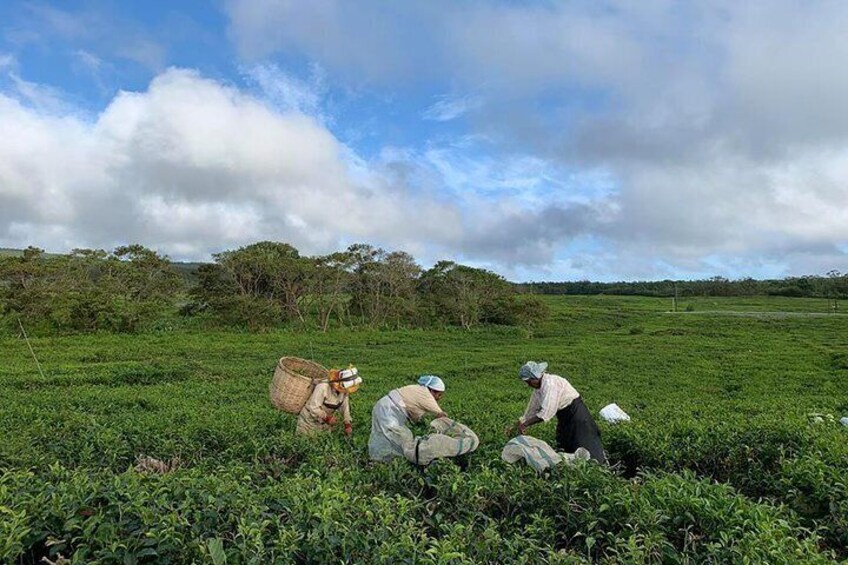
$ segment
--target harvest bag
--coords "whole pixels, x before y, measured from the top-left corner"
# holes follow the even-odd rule
[[[436,432],[416,439],[404,445],[404,456],[411,462],[417,465],[424,466],[439,458],[457,457],[475,451],[479,445],[479,440],[477,436],[469,427],[445,417],[434,419],[429,426]]]
[[[279,360],[269,387],[269,393],[271,402],[275,408],[293,414],[299,414],[310,397],[316,383],[328,380],[328,370],[315,362],[294,357],[284,357]]]
[[[579,459],[585,460],[589,458],[589,452],[584,449],[579,449],[574,454],[555,451],[550,445],[543,441],[527,435],[520,435],[508,441],[503,449],[501,456],[503,460],[509,463],[514,463],[523,460],[536,471],[540,472],[564,462],[569,463]]]

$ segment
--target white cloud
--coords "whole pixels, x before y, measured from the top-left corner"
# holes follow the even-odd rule
[[[304,114],[315,118],[325,123],[331,119],[324,111],[324,100],[328,90],[324,73],[320,67],[313,65],[308,80],[304,80],[284,71],[278,65],[267,63],[252,66],[242,70],[248,81],[257,88],[262,97],[277,109],[283,112],[291,112]]]
[[[380,2],[347,3],[329,0],[298,11],[295,3],[266,0],[230,0],[231,33],[244,56],[291,52],[323,64],[337,78],[408,90],[418,81],[450,86],[451,96],[440,98],[423,113],[425,119],[450,120],[465,114],[474,100],[470,134],[485,136],[494,147],[488,160],[439,146],[424,152],[425,170],[407,167],[405,175],[431,176],[477,194],[490,190],[495,197],[535,185],[556,194],[536,200],[539,205],[574,201],[574,186],[563,171],[600,172],[608,187],[588,202],[612,203],[602,221],[587,223],[583,229],[605,242],[605,257],[625,274],[645,271],[615,257],[638,257],[659,275],[670,269],[696,273],[748,264],[770,271],[803,272],[812,266],[848,261],[848,193],[846,159],[848,152],[848,75],[843,68],[848,56],[848,3],[831,1],[800,3],[790,0],[708,0],[686,3],[668,1],[582,0],[567,3],[407,2],[384,11]],[[524,156],[526,176],[507,168],[519,161],[497,162],[501,155]],[[501,182],[491,170],[503,170],[508,180]]]
[[[7,53],[0,53],[0,70],[11,69],[15,68],[17,65],[17,61],[15,57],[11,54]]]
[[[98,73],[104,65],[104,61],[99,57],[83,49],[79,49],[74,52],[75,58],[85,69],[94,74]]]
[[[68,108],[64,101],[64,94],[59,90],[49,86],[24,80],[16,72],[9,72],[8,76],[19,98],[26,101],[30,105],[40,110],[50,112],[56,113],[64,111]]]
[[[125,59],[135,62],[150,71],[155,72],[161,71],[165,66],[166,48],[162,43],[150,38],[137,33],[127,37],[120,38],[116,36],[111,37],[105,40],[111,43],[114,54]]]
[[[442,122],[450,121],[458,118],[478,108],[482,105],[482,101],[479,97],[471,95],[462,95],[458,96],[442,95],[437,98],[437,100],[422,113],[422,117],[427,120]]]
[[[164,69],[168,45],[175,33],[159,33],[160,37],[156,37],[153,31],[124,18],[116,12],[104,6],[94,9],[90,6],[70,6],[58,7],[40,2],[25,3],[22,9],[12,12],[13,16],[4,30],[5,39],[20,48],[30,45],[51,49],[50,42],[59,40],[79,62],[93,70],[92,66],[103,67],[95,60],[108,61],[118,60],[123,66],[129,61],[136,63],[150,72],[158,72]]]
[[[441,254],[530,262],[544,260],[551,247],[537,224],[524,231],[513,224],[521,212],[520,202],[478,203],[474,198],[445,202],[438,191],[427,186],[410,187],[393,163],[414,167],[400,152],[393,157],[402,161],[363,161],[318,121],[297,111],[280,112],[254,96],[186,70],[171,69],[156,77],[145,92],[120,92],[100,115],[87,121],[72,113],[60,114],[26,106],[11,96],[0,94],[0,121],[20,135],[0,138],[0,246],[38,245],[53,250],[84,246],[107,247],[137,241],[183,258],[202,258],[215,251],[263,239],[289,241],[307,253],[331,251],[348,241],[367,241],[437,257]],[[561,223],[553,230],[558,238],[570,237],[586,224],[585,220]],[[532,216],[572,217],[575,211],[553,206]],[[528,252],[517,256],[506,243],[521,245]]]

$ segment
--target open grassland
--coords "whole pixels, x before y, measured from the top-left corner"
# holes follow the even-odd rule
[[[273,562],[687,562],[827,562],[848,557],[848,430],[832,420],[811,424],[810,413],[848,416],[848,316],[802,317],[741,317],[721,315],[667,315],[670,299],[598,297],[548,297],[554,315],[534,332],[510,328],[402,331],[333,330],[328,333],[197,333],[185,331],[137,335],[88,335],[33,339],[46,375],[40,377],[24,341],[11,335],[0,341],[0,562],[31,563],[60,553],[76,562],[268,563]],[[615,401],[633,417],[633,423],[613,426],[600,422],[612,470],[589,464],[557,469],[546,477],[500,462],[504,427],[521,414],[530,392],[514,375],[526,359],[548,360],[551,371],[571,379],[592,412]],[[466,471],[441,461],[422,471],[401,462],[371,466],[366,451],[371,406],[381,395],[426,371],[444,375],[448,388],[442,408],[477,431],[482,442]],[[354,438],[335,436],[312,442],[293,436],[295,418],[272,410],[266,392],[275,362],[282,354],[314,358],[328,367],[356,363],[367,382],[353,400]],[[698,311],[823,312],[827,301],[808,299],[711,299],[681,301]],[[137,474],[132,468],[139,454],[179,461],[176,470],[163,476]],[[553,423],[531,431],[553,444]]]

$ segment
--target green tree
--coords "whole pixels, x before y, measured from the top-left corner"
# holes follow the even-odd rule
[[[390,252],[365,244],[356,244],[349,247],[347,251],[350,257],[351,279],[351,298],[350,305],[351,311],[366,323],[373,326],[398,327],[415,323],[419,315],[418,306],[417,281],[421,270],[412,256],[404,252]]]
[[[302,302],[306,292],[310,261],[301,257],[297,249],[286,243],[264,241],[236,249],[214,254],[215,264],[198,269],[198,284],[192,293],[196,301],[197,309],[208,309],[226,324],[245,325],[255,330],[276,325],[290,319],[306,322]]]
[[[3,290],[3,308],[5,313],[12,313],[32,324],[63,330],[92,331],[103,330],[132,332],[166,314],[173,306],[176,295],[182,290],[182,279],[173,269],[167,258],[139,245],[118,247],[112,254],[102,250],[76,249],[67,255],[47,256],[40,250],[31,247],[20,257],[4,258],[0,264],[0,286]]]
[[[460,326],[467,329],[482,323],[509,323],[518,311],[515,303],[516,293],[511,284],[499,275],[490,271],[457,264],[450,261],[440,261],[421,276],[420,292],[432,319],[438,322]]]

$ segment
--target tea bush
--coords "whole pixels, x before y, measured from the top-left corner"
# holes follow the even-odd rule
[[[319,563],[336,562],[491,563],[830,562],[848,557],[848,430],[833,422],[811,423],[808,413],[848,415],[847,370],[839,362],[848,347],[848,317],[737,317],[712,314],[668,315],[665,302],[648,298],[546,298],[553,314],[530,334],[516,329],[293,332],[268,333],[194,332],[67,336],[32,340],[46,374],[38,375],[25,342],[11,334],[0,342],[0,562],[35,563],[61,555],[76,563]],[[593,413],[608,402],[617,402],[634,418],[628,425],[600,424],[613,468],[587,464],[558,468],[544,476],[499,461],[504,427],[521,414],[530,392],[515,376],[518,365],[530,358],[548,360],[551,370],[572,380]],[[377,465],[368,462],[366,448],[371,407],[380,396],[424,372],[443,374],[449,388],[441,406],[477,431],[482,443],[464,471],[447,461],[419,470],[401,461]],[[312,441],[293,435],[295,417],[275,412],[267,401],[267,386],[276,359],[283,354],[313,357],[333,367],[355,362],[367,381],[353,400],[354,438],[332,435]],[[161,476],[133,470],[140,454],[172,462],[174,470]],[[541,438],[553,443],[553,424],[532,429]]]

